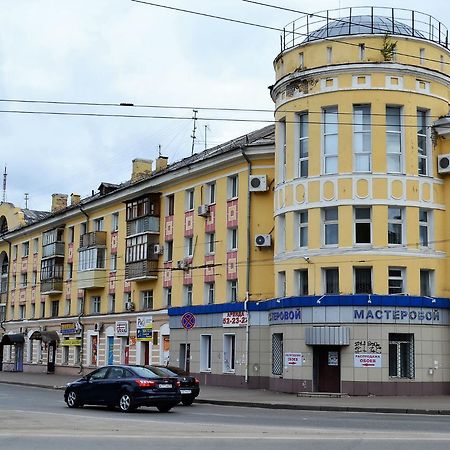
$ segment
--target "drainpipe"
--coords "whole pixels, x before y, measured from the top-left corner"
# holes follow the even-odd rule
[[[246,297],[244,303],[244,309],[247,313],[246,335],[245,344],[245,383],[248,383],[249,379],[249,344],[250,322],[250,315],[248,309],[248,302],[250,294],[250,263],[251,241],[251,229],[250,225],[251,219],[251,194],[248,188],[247,191],[247,245],[246,278]],[[252,173],[252,164],[250,160],[242,148],[241,149],[242,155],[247,162],[248,166],[248,181],[247,186],[249,186],[249,178]]]
[[[8,276],[7,281],[6,300],[6,304],[8,307],[9,299],[9,280],[11,265],[11,254],[12,242],[3,236],[1,238],[8,243]],[[5,319],[0,322],[0,326],[6,334],[6,330],[3,324],[6,320],[6,316],[7,312],[5,309]],[[1,371],[1,366],[0,369]]]

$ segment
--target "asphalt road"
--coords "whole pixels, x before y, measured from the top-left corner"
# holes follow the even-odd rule
[[[136,413],[126,414],[101,408],[87,407],[73,410],[66,408],[61,391],[0,384],[0,450],[67,450],[71,449],[84,450],[148,449],[187,450],[237,449],[256,450],[274,449],[337,450],[382,450],[386,449],[407,450],[448,450],[450,446],[450,416],[409,415],[276,410],[195,404],[191,407],[178,406],[169,413],[161,414],[154,408],[140,408]]]

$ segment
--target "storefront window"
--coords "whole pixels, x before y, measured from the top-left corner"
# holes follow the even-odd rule
[[[399,378],[414,378],[415,373],[414,362],[414,335],[406,333],[389,333],[389,376]]]

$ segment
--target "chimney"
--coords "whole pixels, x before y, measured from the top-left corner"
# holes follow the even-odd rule
[[[132,159],[132,171],[131,182],[135,182],[151,175],[152,171],[152,165],[153,161],[146,159]]]
[[[52,199],[51,212],[56,212],[63,209],[67,207],[67,202],[68,196],[67,194],[63,194],[55,193],[56,194],[52,194]]]
[[[159,156],[156,160],[156,166],[155,170],[158,171],[165,169],[168,165],[168,157],[163,156]]]
[[[76,205],[80,203],[81,198],[79,194],[72,193],[70,197],[70,204],[72,205]]]

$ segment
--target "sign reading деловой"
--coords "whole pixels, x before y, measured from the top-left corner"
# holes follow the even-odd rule
[[[354,368],[381,368],[381,361],[382,355],[378,353],[354,353]]]

